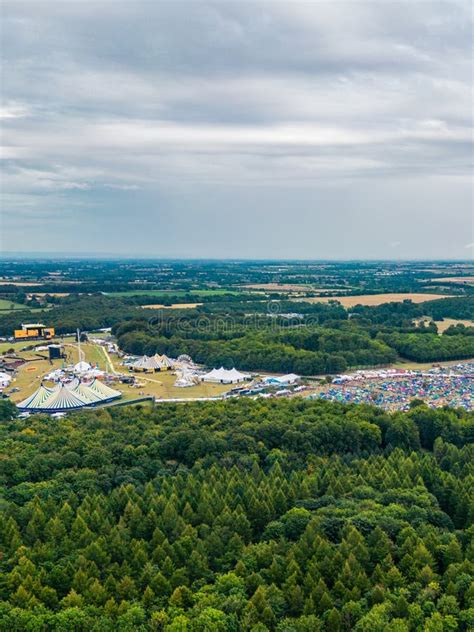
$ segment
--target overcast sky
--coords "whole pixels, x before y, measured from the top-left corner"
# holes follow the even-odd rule
[[[469,258],[473,256],[472,109],[473,86],[472,5],[470,1],[283,2],[84,1],[24,2],[2,2],[2,191],[2,250],[29,252],[107,253],[164,257],[327,258]]]

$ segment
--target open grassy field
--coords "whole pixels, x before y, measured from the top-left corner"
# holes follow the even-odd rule
[[[18,303],[14,303],[14,302],[7,299],[0,299],[0,312],[8,311],[13,310],[27,309],[28,308],[24,305]]]
[[[20,351],[22,348],[33,345],[38,346],[43,346],[51,342],[63,344],[64,343],[71,343],[74,339],[73,337],[66,337],[62,338],[56,338],[52,341],[42,341],[38,340],[32,341],[24,341],[26,340],[15,342],[0,342],[0,354],[5,353],[11,349],[12,349],[16,352]]]
[[[15,378],[11,384],[11,387],[5,391],[10,397],[12,401],[16,403],[23,400],[35,391],[39,386],[44,376],[53,370],[62,366],[62,360],[55,360],[51,361],[38,359],[23,365],[18,371]],[[9,393],[12,388],[18,388],[20,392]]]
[[[330,297],[314,297],[303,299],[291,299],[297,301],[303,301],[312,303],[319,302],[327,302],[336,300],[341,303],[344,307],[349,308],[360,305],[374,306],[391,302],[400,302],[406,300],[410,300],[414,303],[420,303],[449,297],[449,295],[417,293],[388,293],[386,294],[379,294],[352,296]]]
[[[228,391],[233,386],[220,384],[200,383],[196,386],[185,388],[181,388],[173,386],[177,378],[174,373],[172,371],[153,374],[143,374],[138,376],[139,384],[141,384],[137,387],[121,384],[116,387],[123,392],[124,399],[132,399],[143,396],[150,395],[159,399],[180,398],[216,397]]]

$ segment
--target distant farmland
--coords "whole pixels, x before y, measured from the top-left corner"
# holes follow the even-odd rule
[[[3,312],[13,310],[28,309],[25,305],[19,304],[14,302],[7,299],[0,299],[0,312]]]
[[[145,309],[192,309],[202,305],[202,303],[174,303],[170,305],[159,304],[143,305],[142,308]]]
[[[468,285],[474,285],[474,276],[460,276],[456,277],[455,276],[451,277],[442,277],[430,279],[430,283],[436,282],[439,283],[445,282],[448,283],[452,283]]]
[[[352,296],[322,297],[315,297],[300,299],[291,299],[297,301],[301,301],[313,303],[320,302],[327,302],[336,300],[341,303],[344,307],[349,308],[358,305],[375,306],[392,302],[401,302],[405,300],[410,300],[414,303],[418,303],[451,297],[449,295],[417,293],[388,293],[386,294],[379,294]]]
[[[237,295],[241,292],[222,289],[189,290],[174,290],[170,289],[168,290],[133,290],[105,293],[107,296],[116,297],[146,296],[163,298],[168,296],[173,297],[177,297],[189,295],[206,296],[219,296],[227,294]]]

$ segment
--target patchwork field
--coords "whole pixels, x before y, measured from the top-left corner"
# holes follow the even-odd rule
[[[141,307],[144,309],[192,309],[202,305],[202,303],[175,303],[177,304],[167,305],[160,304],[144,305]]]
[[[457,277],[453,276],[454,277],[443,277],[431,279],[430,282],[446,282],[459,284],[470,285],[474,285],[474,276],[461,276]]]
[[[170,296],[174,297],[185,296],[189,294],[199,296],[219,296],[229,294],[237,295],[241,292],[222,289],[188,290],[190,291],[169,289],[167,290],[132,290],[106,293],[107,296],[116,297],[148,296],[153,297],[163,297]]]
[[[30,287],[43,285],[41,283],[37,282],[21,282],[5,280],[1,280],[3,281],[0,281],[0,285],[9,285],[21,287]]]
[[[241,286],[241,290],[251,290],[273,292],[305,293],[334,292],[343,292],[353,288],[347,288],[343,289],[341,288],[319,287],[309,284],[276,283],[263,283],[261,284],[248,284]]]
[[[410,300],[414,303],[420,303],[449,297],[449,295],[417,293],[389,293],[385,294],[379,294],[352,296],[330,297],[314,297],[302,299],[292,299],[292,300],[301,302],[301,301],[313,303],[320,302],[327,302],[336,300],[341,303],[344,307],[348,308],[360,305],[374,306],[392,302],[401,302],[405,300]]]

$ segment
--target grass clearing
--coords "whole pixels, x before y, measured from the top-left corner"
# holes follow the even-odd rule
[[[6,312],[16,310],[26,310],[29,308],[23,304],[19,304],[14,302],[7,299],[0,299],[0,311],[2,312]]]

